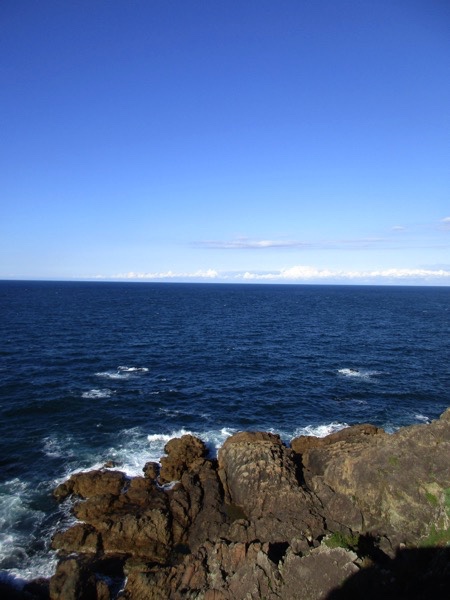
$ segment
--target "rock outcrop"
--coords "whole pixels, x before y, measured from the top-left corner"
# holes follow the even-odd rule
[[[209,600],[293,599],[306,600],[373,597],[371,590],[377,590],[378,597],[388,597],[392,590],[398,591],[409,567],[423,584],[439,581],[436,594],[450,583],[450,571],[446,546],[450,539],[450,410],[431,424],[405,428],[391,435],[370,425],[354,426],[324,438],[296,438],[288,449],[276,435],[260,432],[241,432],[227,439],[215,460],[207,458],[204,443],[190,435],[168,442],[160,471],[157,464],[146,463],[143,477],[128,478],[119,471],[103,470],[76,474],[55,489],[56,500],[72,502],[77,524],[55,535],[52,543],[60,558],[56,573],[50,580],[51,600],[95,600],[186,599]],[[433,546],[434,557],[422,555],[421,546]],[[409,598],[415,598],[413,586]]]
[[[304,451],[302,455],[303,470],[306,486],[315,493],[325,508],[327,527],[332,530],[347,529],[389,538],[393,549],[401,543],[409,544],[436,531],[447,531],[450,526],[450,409],[439,419],[430,424],[406,427],[391,435],[375,432],[371,435],[350,435],[352,427],[347,430],[347,438],[329,436],[329,443]]]

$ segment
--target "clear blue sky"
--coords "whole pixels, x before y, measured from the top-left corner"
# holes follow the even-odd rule
[[[62,0],[2,0],[0,7],[0,278],[165,280],[259,282],[390,283],[450,285],[450,2],[446,0]]]

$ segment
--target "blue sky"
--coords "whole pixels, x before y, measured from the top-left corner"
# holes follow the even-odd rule
[[[450,284],[450,4],[445,0],[128,0],[28,1],[3,0],[0,5],[0,61],[2,88],[0,102],[0,278],[323,283]]]

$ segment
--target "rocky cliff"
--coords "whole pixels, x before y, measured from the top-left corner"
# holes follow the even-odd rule
[[[74,475],[54,491],[57,501],[72,502],[77,524],[55,535],[52,546],[60,553],[57,571],[50,581],[51,600],[87,600],[194,599],[215,600],[266,599],[415,598],[450,598],[450,409],[431,424],[403,428],[391,436],[371,425],[357,425],[323,438],[297,437],[287,448],[276,435],[260,432],[242,432],[228,438],[215,459],[208,459],[204,443],[190,435],[168,442],[160,465],[151,462],[144,466],[144,476],[130,479],[120,472],[107,469]]]

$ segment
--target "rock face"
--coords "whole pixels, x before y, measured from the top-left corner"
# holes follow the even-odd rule
[[[329,444],[307,450],[302,454],[305,482],[327,508],[326,515],[328,527],[333,530],[342,526],[351,530],[387,536],[396,547],[400,542],[409,543],[423,536],[432,534],[433,530],[446,531],[450,526],[450,410],[446,410],[440,419],[428,425],[420,425],[403,428],[392,435],[382,434],[344,439],[334,439]]]
[[[228,505],[237,507],[249,522],[249,537],[265,542],[284,543],[294,538],[317,539],[323,532],[323,519],[318,513],[318,506],[308,490],[300,486],[292,450],[284,447],[278,435],[260,432],[241,432],[227,439],[218,455],[219,473]]]
[[[329,598],[373,597],[370,590],[378,590],[378,598],[404,574],[404,566],[424,564],[423,582],[438,572],[444,590],[450,581],[450,569],[442,550],[426,550],[440,554],[426,559],[404,553],[421,544],[444,546],[450,539],[450,410],[431,424],[405,428],[390,436],[372,425],[355,426],[324,438],[296,438],[288,449],[276,435],[260,432],[241,432],[229,438],[220,450],[216,461],[207,458],[204,443],[190,435],[168,442],[159,473],[157,464],[149,463],[144,468],[145,477],[126,478],[122,472],[104,470],[76,474],[55,489],[56,500],[73,502],[73,511],[79,522],[54,536],[53,545],[61,558],[56,572],[49,583],[51,600],[97,599],[220,600],[282,599],[319,600]],[[167,481],[177,481],[172,486],[161,487]],[[413,586],[409,598],[415,598]]]

